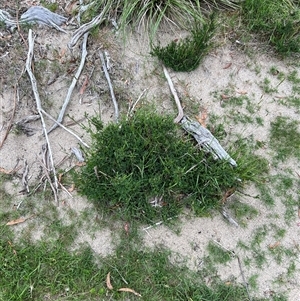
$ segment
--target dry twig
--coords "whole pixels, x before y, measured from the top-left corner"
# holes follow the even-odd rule
[[[103,54],[100,50],[99,53],[102,64],[103,69],[109,86],[112,100],[113,102],[115,113],[115,118],[116,122],[118,122],[119,116],[119,111],[117,102],[115,96],[114,92],[110,78],[106,65]]]
[[[128,109],[127,118],[127,119],[133,115],[135,108],[138,103],[141,99],[144,94],[148,89],[144,89],[141,94],[140,94],[138,98],[133,105],[130,104]]]
[[[176,118],[174,120],[175,123],[179,123],[182,119],[184,116],[183,109],[180,102],[179,98],[172,81],[168,71],[167,70],[165,66],[163,66],[164,73],[169,85],[169,87],[173,96],[178,110],[178,114]]]
[[[56,123],[54,124],[58,124],[56,125],[62,128],[66,131],[72,135],[78,140],[86,147],[89,148],[89,145],[84,142],[78,135],[74,133],[66,127],[57,121],[49,114],[42,109],[42,113],[48,117],[50,119]]]
[[[47,131],[42,112],[43,110],[41,105],[41,101],[39,96],[39,92],[38,92],[36,79],[31,69],[32,60],[33,56],[34,41],[35,37],[32,36],[32,31],[33,30],[29,29],[28,40],[29,47],[28,52],[26,63],[26,69],[29,76],[31,82],[32,88],[36,102],[37,110],[40,116],[43,130],[48,148],[51,166],[51,170],[53,174],[54,178],[54,186],[55,184],[54,190],[55,194],[54,194],[56,201],[57,199],[58,181],[57,179],[53,157],[49,139],[48,136]],[[51,180],[50,181],[50,185],[52,185]]]
[[[88,32],[84,34],[84,37],[82,45],[82,55],[80,64],[76,73],[68,90],[68,92],[65,100],[58,117],[56,123],[52,126],[48,132],[49,133],[55,129],[58,125],[58,124],[62,122],[64,115],[71,98],[72,93],[74,89],[80,75],[84,66],[87,54],[87,41],[89,33]]]

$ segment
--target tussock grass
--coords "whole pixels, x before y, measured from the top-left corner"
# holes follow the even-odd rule
[[[192,71],[198,67],[202,59],[208,52],[212,46],[211,39],[214,33],[215,28],[215,24],[214,15],[212,15],[209,20],[202,25],[195,23],[194,28],[191,32],[191,36],[187,37],[181,41],[173,41],[165,47],[155,46],[151,53],[153,56],[157,56],[159,60],[163,62],[164,65],[171,68],[175,71],[186,72]]]
[[[126,30],[131,27],[138,30],[142,27],[148,33],[151,40],[155,37],[156,32],[162,23],[166,23],[170,26],[174,26],[180,28],[187,28],[191,26],[191,22],[195,20],[198,22],[202,22],[203,18],[200,6],[200,0],[195,0],[191,1],[187,0],[121,0],[116,1],[112,0],[105,1],[95,1],[95,3],[85,15],[87,19],[90,19],[104,9],[108,10],[108,19],[114,19],[117,23],[120,31],[122,31],[126,36]]]

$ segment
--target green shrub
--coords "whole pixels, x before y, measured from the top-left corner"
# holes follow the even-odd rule
[[[237,171],[227,162],[215,160],[210,156],[195,146],[188,136],[183,136],[170,117],[163,117],[148,111],[138,112],[132,119],[122,121],[118,124],[110,124],[103,129],[101,122],[97,117],[89,119],[97,130],[91,132],[93,142],[91,149],[86,152],[86,165],[73,175],[78,192],[86,196],[96,204],[102,211],[114,213],[124,218],[135,218],[142,221],[156,221],[177,215],[183,207],[187,205],[199,214],[206,214],[209,210],[218,206],[224,190],[242,184],[238,181]],[[155,200],[159,203],[157,207],[149,203]]]

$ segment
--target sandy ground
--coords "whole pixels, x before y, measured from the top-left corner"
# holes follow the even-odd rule
[[[224,36],[216,48],[207,55],[197,70],[189,73],[170,73],[186,111],[193,115],[208,112],[207,124],[211,115],[217,115],[224,124],[225,129],[228,134],[223,144],[225,148],[239,135],[261,141],[269,141],[270,123],[278,116],[285,116],[299,121],[299,109],[280,105],[277,100],[287,98],[292,92],[292,85],[287,81],[281,82],[277,77],[270,75],[270,68],[275,67],[278,71],[286,73],[299,69],[290,61],[284,61],[260,51],[258,47],[252,45],[248,50]],[[99,114],[105,123],[112,121],[114,112],[106,80],[101,70],[99,51],[105,49],[110,53],[112,67],[110,73],[121,112],[126,115],[129,106],[143,93],[143,97],[139,104],[154,103],[163,112],[170,112],[176,114],[168,86],[164,79],[160,64],[150,55],[146,42],[138,35],[129,36],[125,47],[117,38],[113,29],[105,29],[98,36],[89,39],[87,61],[73,93],[64,121],[65,125],[89,143],[89,137],[75,120],[86,124],[85,114]],[[18,204],[26,198],[22,181],[26,163],[29,169],[27,181],[31,186],[40,180],[42,173],[43,146],[45,141],[39,120],[26,123],[23,129],[16,125],[27,116],[37,115],[35,100],[32,95],[30,82],[24,69],[26,57],[26,31],[22,37],[16,33],[11,34],[1,28],[1,45],[3,52],[0,53],[1,74],[0,89],[0,141],[3,141],[12,118],[12,126],[0,151],[0,167],[7,171],[19,166],[13,181],[5,184],[5,189],[14,196],[14,203]],[[239,241],[247,242],[251,240],[256,229],[265,225],[269,229],[269,233],[259,248],[267,251],[269,247],[277,242],[272,233],[273,224],[286,229],[286,235],[280,241],[280,246],[296,250],[299,246],[300,229],[297,223],[297,208],[295,208],[295,219],[287,225],[283,217],[285,208],[280,198],[275,199],[275,206],[271,209],[264,206],[258,197],[259,193],[254,186],[248,185],[242,194],[233,195],[234,199],[251,205],[257,209],[259,213],[257,217],[247,220],[247,226],[238,228],[226,222],[220,214],[207,218],[181,217],[180,235],[163,225],[155,226],[147,230],[141,229],[145,237],[145,246],[163,245],[187,259],[188,266],[192,269],[201,270],[208,242],[212,240],[224,248],[233,252],[243,259],[254,255],[237,247]],[[79,44],[71,54],[66,45],[71,38],[72,28],[65,34],[49,29],[35,27],[33,31],[37,34],[35,41],[35,65],[43,108],[53,116],[57,116],[80,61],[81,54]],[[254,265],[243,268],[246,279],[256,274],[258,275],[258,287],[255,294],[262,297],[270,297],[273,291],[288,291],[289,301],[300,300],[300,253],[298,249],[296,262],[296,271],[292,279],[285,276],[290,259],[285,257],[279,265],[268,255],[268,262],[261,270]],[[71,147],[78,147],[78,141],[64,130],[58,128],[49,135],[54,161],[58,169],[65,169],[74,166],[76,160],[71,151]],[[113,252],[111,233],[107,230],[90,234],[82,230],[78,243],[88,242],[96,253],[103,255]],[[251,100],[254,110],[253,116],[262,118],[263,125],[238,122],[233,118],[233,114],[249,114],[244,106],[228,107],[225,103],[227,99],[246,94]],[[87,208],[93,211],[93,206],[73,192],[69,195],[61,190],[59,202],[62,217],[66,207],[79,213]],[[292,174],[296,176],[299,171],[299,162],[292,159],[276,165],[272,163],[273,151],[267,147],[257,152],[269,160],[271,174],[276,175],[289,168]],[[237,258],[219,268],[218,273],[223,280],[234,278],[243,283]],[[265,93],[261,85],[266,77],[271,80],[270,85],[277,88],[276,93]],[[174,34],[165,32],[164,42],[174,38]],[[88,83],[82,94],[82,87],[88,77]],[[53,124],[50,120],[46,119],[47,128]],[[274,281],[282,276],[283,280],[279,284]],[[179,38],[185,33],[177,33],[175,38]],[[9,44],[14,44],[14,48],[8,48]]]

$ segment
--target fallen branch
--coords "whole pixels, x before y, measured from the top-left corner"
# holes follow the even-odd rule
[[[227,219],[229,223],[230,223],[236,227],[237,227],[238,229],[239,225],[229,214],[224,207],[222,207],[221,212],[221,213],[225,219]]]
[[[29,47],[28,52],[26,63],[26,70],[29,76],[31,82],[32,88],[36,102],[37,110],[39,115],[40,115],[43,131],[46,141],[48,148],[51,166],[51,170],[53,174],[54,178],[55,190],[57,194],[58,186],[58,182],[56,174],[54,162],[51,148],[44,119],[42,112],[43,110],[41,105],[41,101],[38,92],[36,79],[31,69],[32,60],[33,56],[34,40],[35,37],[32,36],[32,31],[33,30],[29,29],[28,40]],[[55,198],[57,197],[55,193]],[[49,184],[52,185],[52,183]]]
[[[248,295],[249,301],[252,301],[252,299],[249,291],[248,284],[246,281],[246,279],[242,268],[241,261],[238,255],[236,255],[236,257],[238,261],[239,266],[241,274],[244,284],[245,287]]]
[[[88,23],[84,24],[80,27],[74,32],[70,42],[68,44],[69,49],[71,49],[72,50],[77,43],[80,38],[87,33],[94,27],[98,25],[104,21],[106,19],[103,17],[106,11],[106,9],[105,8],[102,12]]]
[[[213,158],[218,158],[222,160],[227,160],[231,165],[236,167],[238,165],[237,164],[222,147],[217,139],[212,135],[210,131],[202,126],[199,122],[190,120],[188,117],[184,117],[181,121],[181,124],[184,129],[189,133],[194,136],[195,139],[198,143],[200,145],[207,151],[211,153],[215,157]]]
[[[52,12],[46,8],[41,6],[31,6],[28,10],[21,15],[19,20],[15,21],[15,20],[9,13],[5,11],[0,9],[0,21],[4,22],[6,26],[12,30],[20,24],[36,24],[34,23],[45,25],[51,27],[63,32],[68,33],[60,27],[60,26],[67,21],[67,18],[58,14]]]
[[[55,200],[58,204],[57,188],[56,190],[54,186],[53,186],[49,173],[50,170],[51,172],[51,168],[49,168],[49,160],[50,158],[49,153],[49,149],[47,144],[46,144],[42,146],[43,154],[43,160],[42,165],[44,169],[44,175],[48,181],[49,184],[51,189],[53,192]],[[59,184],[59,181],[58,182]]]
[[[217,241],[216,240],[212,240],[212,241],[223,249],[231,254],[231,256],[237,258],[243,282],[248,295],[249,301],[252,301],[248,287],[248,282],[247,284],[246,280],[242,267],[241,261],[239,257],[235,252],[230,250],[226,248],[221,244]]]
[[[87,41],[89,33],[88,32],[84,34],[84,37],[82,45],[82,55],[80,64],[78,69],[76,73],[68,90],[68,91],[67,95],[60,112],[55,124],[49,129],[48,133],[49,133],[55,129],[57,126],[58,128],[58,124],[62,122],[65,112],[70,101],[71,97],[73,91],[84,66],[87,54]]]
[[[175,123],[179,123],[182,119],[184,116],[183,109],[180,102],[179,98],[172,81],[170,76],[165,66],[163,66],[164,73],[169,85],[169,87],[173,96],[178,110],[178,114],[176,118],[174,120]]]
[[[103,69],[108,83],[111,95],[112,100],[113,102],[115,113],[115,121],[118,122],[119,116],[119,111],[117,102],[115,96],[114,92],[110,78],[106,65],[103,54],[100,50],[99,52],[99,55],[101,60]]]
[[[216,158],[227,160],[233,166],[237,166],[236,162],[229,155],[223,148],[219,143],[217,139],[213,136],[209,130],[205,128],[197,121],[193,121],[186,116],[184,116],[183,109],[176,91],[170,76],[166,68],[163,65],[164,72],[168,82],[171,91],[174,97],[178,110],[178,114],[174,121],[176,123],[181,123],[183,129],[192,135],[198,143],[201,146],[207,151],[211,153]]]
[[[28,164],[26,159],[24,159],[24,166],[22,178],[22,183],[25,188],[26,192],[29,193],[28,179],[28,175],[29,169]]]

